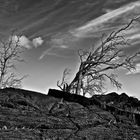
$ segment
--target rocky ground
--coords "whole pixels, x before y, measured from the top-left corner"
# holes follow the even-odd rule
[[[98,106],[93,104],[91,105],[85,106],[79,103],[62,100],[61,98],[57,98],[49,95],[45,95],[38,93],[24,90],[16,89],[5,89],[0,91],[0,140],[140,140],[140,127],[137,125],[130,119],[123,115],[118,115],[121,121],[116,121],[116,116],[112,113],[103,109]],[[54,90],[55,94],[57,94],[57,90]]]

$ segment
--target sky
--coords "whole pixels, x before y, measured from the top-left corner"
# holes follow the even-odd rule
[[[19,75],[29,75],[23,82],[23,88],[26,89],[37,91],[44,93],[47,93],[48,88],[57,88],[56,84],[58,80],[61,80],[63,72],[65,68],[71,68],[71,73],[68,80],[71,80],[78,67],[80,61],[78,60],[77,50],[82,49],[89,49],[92,45],[92,47],[96,47],[100,42],[102,34],[106,33],[106,35],[115,30],[125,25],[133,18],[140,15],[140,1],[136,0],[76,0],[16,0],[0,0],[0,34],[1,38],[9,37],[12,30],[17,29],[13,39],[20,37],[20,44],[24,51],[22,55],[25,61],[24,63],[17,63],[17,68],[16,70]],[[123,85],[122,89],[119,91],[109,85],[108,88],[108,92],[115,91],[119,93],[125,92],[129,95],[136,97],[140,99],[140,89],[139,85],[140,81],[140,60],[139,57],[136,61],[136,71],[129,72],[122,70],[118,71],[118,79]],[[140,40],[140,22],[136,22],[138,23],[133,24],[133,28],[130,28],[125,34],[127,39],[131,40],[131,46],[130,46],[124,50],[128,53],[131,54],[139,50]]]

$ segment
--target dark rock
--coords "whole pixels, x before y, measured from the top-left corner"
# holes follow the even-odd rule
[[[53,89],[49,89],[48,96],[56,97],[57,98],[64,99],[65,101],[74,102],[78,103],[84,106],[86,106],[90,105],[90,103],[89,99],[83,96],[78,95],[74,94],[72,94],[58,90]]]

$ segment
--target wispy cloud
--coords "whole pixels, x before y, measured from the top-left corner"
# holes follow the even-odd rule
[[[54,48],[49,48],[49,49],[44,51],[39,58],[39,60],[43,59],[46,55],[57,56],[55,57],[69,58],[73,57],[73,55],[75,51],[73,49],[65,48],[67,49],[63,48],[59,48],[53,47]]]
[[[96,32],[111,30],[115,28],[114,26],[114,24],[116,24],[115,26],[118,27],[125,23],[125,24],[129,21],[127,20],[131,18],[135,15],[140,14],[140,1],[136,1],[138,2],[134,2],[122,7],[115,10],[109,11],[105,14],[93,20],[78,28],[70,32],[76,37],[80,37],[78,38],[86,37],[90,35],[94,35],[90,33],[94,33],[95,34]],[[119,19],[117,18],[121,18],[121,20]],[[117,21],[115,20],[118,19]],[[124,15],[126,16],[123,16]]]
[[[57,52],[61,51],[59,50],[63,51],[64,49],[68,49],[69,48],[68,44],[67,46],[64,40],[64,38],[54,38],[50,40],[52,41],[49,42],[49,49],[47,46],[47,49],[43,52],[39,58],[40,60],[44,58],[46,55],[51,55],[49,54],[55,55],[53,54],[57,55]]]
[[[101,16],[96,18],[81,26],[74,29],[73,28],[69,29],[64,33],[60,32],[53,36],[52,37],[49,44],[49,48],[47,45],[47,49],[41,54],[40,59],[44,58],[44,56],[51,53],[52,54],[56,54],[64,51],[65,50],[66,51],[70,49],[76,50],[82,46],[81,42],[84,40],[93,38],[92,39],[93,42],[94,40],[95,45],[99,43],[99,40],[102,34],[105,33],[107,34],[113,30],[115,30],[120,27],[127,24],[129,19],[133,19],[131,18],[134,17],[139,13],[140,15],[140,1],[135,2],[131,3],[130,3],[122,7],[115,10],[111,10],[107,11],[107,13]],[[139,28],[138,26],[129,30],[128,29],[128,33],[126,33],[126,37],[128,37],[128,39],[132,40],[132,43],[138,43],[140,42],[133,42],[134,38],[135,38],[136,41],[136,37],[138,38],[139,37],[138,33]],[[91,46],[91,44],[90,44],[83,46],[87,48]],[[77,48],[74,47],[77,45]],[[136,32],[137,34],[137,36],[135,34]]]
[[[51,45],[52,47],[61,48],[68,48],[68,46],[67,44],[66,46],[67,42],[65,37],[62,37],[58,38],[53,38],[51,41]]]
[[[41,45],[42,45],[43,41],[44,42],[42,38],[40,37],[35,38],[32,40],[31,40],[25,36],[24,35],[20,36],[14,35],[16,36],[12,36],[13,43],[14,41],[15,43],[18,42],[20,46],[21,46],[27,49],[30,49],[34,47],[36,48]]]
[[[77,38],[73,37],[70,33],[66,32],[62,33],[59,33],[53,36],[52,37],[50,41],[48,43],[47,48],[41,55],[39,59],[43,59],[46,55],[54,55],[62,57],[67,57],[67,55],[69,56],[73,50],[73,46],[72,43],[76,41]],[[49,44],[49,48],[48,46]]]
[[[126,73],[126,75],[139,74],[140,74],[140,63],[139,63],[137,64],[136,65],[136,69],[134,69]]]
[[[134,46],[135,45],[140,44],[140,30],[137,29],[137,31],[131,34],[126,35],[126,39],[130,41],[128,42],[132,43],[130,44]],[[138,30],[138,34],[137,32]]]
[[[136,34],[135,34],[128,37],[127,38],[131,40],[136,39],[140,39],[140,33]]]

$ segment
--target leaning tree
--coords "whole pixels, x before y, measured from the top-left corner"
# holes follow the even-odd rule
[[[20,37],[14,35],[14,33],[12,33],[8,39],[6,39],[0,40],[0,88],[12,87],[17,88],[17,87],[21,87],[21,83],[23,79],[26,76],[24,76],[20,78],[17,77],[14,71],[15,71],[15,66],[17,62],[19,62],[23,61],[22,57],[21,56],[22,51],[23,53],[23,49],[20,44]]]
[[[114,87],[121,88],[122,84],[118,81],[116,71],[117,70],[122,68],[130,71],[135,68],[136,64],[135,63],[135,59],[140,53],[140,52],[137,52],[132,55],[124,53],[123,49],[129,45],[131,45],[128,40],[124,35],[125,31],[129,29],[135,20],[136,21],[139,17],[132,19],[128,24],[123,27],[122,27],[116,31],[111,32],[107,37],[102,36],[100,45],[89,50],[79,50],[78,53],[80,59],[80,63],[79,68],[75,76],[72,81],[68,85],[65,81],[67,74],[68,74],[66,69],[63,74],[63,78],[61,82],[61,83],[56,84],[63,90],[72,93],[79,94],[82,92],[84,96],[86,93],[95,94],[96,92],[101,93],[103,92],[105,88],[105,84],[107,80],[107,79],[111,82]]]

